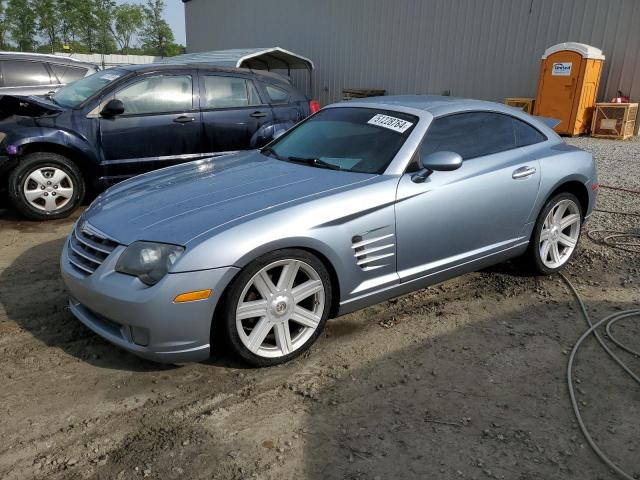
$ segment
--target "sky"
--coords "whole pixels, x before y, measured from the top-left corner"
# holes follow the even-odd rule
[[[166,5],[164,13],[164,17],[172,29],[175,37],[175,42],[184,45],[186,44],[185,24],[184,13],[184,5],[181,0],[165,0]],[[117,3],[135,3],[140,4],[145,2],[142,0],[117,0]]]

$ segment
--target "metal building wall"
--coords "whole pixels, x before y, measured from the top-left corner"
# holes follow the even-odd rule
[[[230,48],[280,46],[311,58],[315,64],[313,96],[324,104],[340,99],[342,88],[383,88],[390,94],[407,93],[442,93],[448,89],[452,95],[501,101],[510,96],[535,96],[540,58],[546,47],[564,41],[582,42],[601,48],[606,56],[599,99],[610,99],[619,88],[637,102],[640,98],[640,0],[233,0],[191,0],[186,3],[187,47],[189,52]]]

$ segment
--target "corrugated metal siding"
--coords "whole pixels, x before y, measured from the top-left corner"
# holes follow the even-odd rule
[[[541,55],[548,46],[565,41],[577,41],[601,48],[606,56],[599,99],[609,100],[619,89],[636,101],[640,100],[640,0],[292,0],[192,0],[186,4],[187,46],[189,52],[217,49],[279,46],[312,59],[315,64],[313,96],[325,104],[340,99],[342,88],[382,88],[390,94],[407,93],[442,93],[448,89],[452,95],[501,101],[510,96],[535,96]],[[305,83],[296,75],[295,82]]]

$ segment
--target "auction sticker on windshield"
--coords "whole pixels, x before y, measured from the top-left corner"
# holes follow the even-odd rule
[[[397,131],[395,132],[403,133],[414,124],[411,122],[394,117],[382,114],[377,114],[366,123]]]

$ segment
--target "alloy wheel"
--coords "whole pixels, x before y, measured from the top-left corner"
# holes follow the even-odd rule
[[[74,193],[74,186],[70,177],[64,170],[54,167],[40,167],[30,172],[26,177],[23,184],[23,193],[28,203],[33,207],[38,210],[50,212],[60,209],[69,203],[73,197]]]
[[[561,267],[568,260],[575,249],[579,238],[581,221],[579,208],[573,200],[563,199],[553,206],[547,215],[543,223],[539,239],[539,252],[541,261],[547,268],[554,269]]]
[[[259,270],[246,284],[240,296],[236,309],[236,327],[241,341],[246,348],[254,354],[266,358],[275,358],[285,356],[300,348],[311,338],[321,322],[325,306],[325,287],[317,271],[304,261],[292,259],[284,259],[272,263]]]

